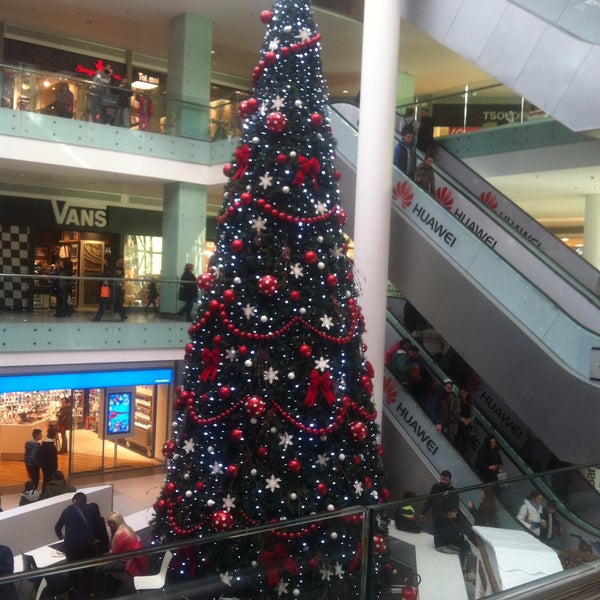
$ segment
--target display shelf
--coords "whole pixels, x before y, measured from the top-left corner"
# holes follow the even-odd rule
[[[154,407],[154,394],[152,386],[136,386],[135,400],[134,423],[135,425],[133,438],[130,440],[130,444],[142,448],[149,457],[152,456],[152,427]]]

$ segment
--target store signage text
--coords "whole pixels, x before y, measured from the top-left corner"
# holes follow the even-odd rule
[[[485,405],[496,415],[499,420],[497,424],[499,423],[517,439],[521,438],[523,432],[517,423],[512,418],[497,402],[492,396],[482,391],[480,398]]]
[[[104,228],[108,225],[107,211],[104,209],[95,209],[70,206],[69,202],[63,202],[62,207],[58,201],[51,200],[52,208],[55,221],[58,225],[65,226],[90,227],[99,228]]]
[[[432,456],[436,454],[439,448],[439,447],[430,436],[427,432],[431,429],[432,425],[428,422],[428,427],[422,426],[415,415],[412,414],[406,406],[399,402],[395,410],[406,424],[406,428],[413,431],[414,436],[424,444],[427,450]]]
[[[432,215],[417,203],[414,207],[412,211],[423,223],[426,226],[446,244],[450,247],[453,247],[456,241],[456,236],[452,233]]]
[[[479,239],[490,247],[495,248],[497,242],[491,235],[484,230],[484,228],[476,223],[462,211],[457,208],[454,212],[454,217],[479,238]]]
[[[90,68],[78,63],[74,69],[74,72],[78,74],[82,74],[87,76],[91,78],[96,74],[96,72],[104,70],[105,65],[102,59],[93,62],[95,68]],[[118,81],[122,78],[119,74],[112,73],[111,78]]]
[[[485,121],[492,121],[490,122],[504,121],[508,123],[513,123],[520,120],[521,116],[521,112],[513,110],[497,110],[487,111],[487,110],[482,112],[484,122]]]
[[[160,82],[159,77],[150,76],[145,73],[141,72],[138,72],[137,77],[137,81],[152,84],[158,86]]]
[[[502,211],[497,214],[502,218],[518,233],[527,239],[533,244],[540,248],[542,242],[531,234],[512,218],[508,215],[504,214]]]

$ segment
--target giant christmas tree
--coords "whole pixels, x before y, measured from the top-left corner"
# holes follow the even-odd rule
[[[316,30],[309,1],[281,0],[260,15],[267,28],[260,59],[254,70],[252,96],[239,106],[244,129],[232,163],[226,167],[225,201],[218,219],[218,242],[208,270],[197,279],[203,292],[198,318],[190,329],[191,342],[186,347],[185,381],[177,393],[172,438],[163,445],[167,463],[166,481],[156,504],[156,533],[159,540],[195,539],[217,531],[250,527],[326,513],[351,506],[377,504],[386,499],[374,406],[371,400],[373,371],[365,357],[361,337],[364,327],[342,227],[344,223],[334,163],[334,146],[327,115],[327,95],[320,57],[320,35]],[[251,542],[241,540],[180,555],[177,562],[181,572],[217,574],[242,597],[258,599],[292,597],[340,599],[348,594],[359,597],[362,527],[357,519],[334,519],[261,536]],[[376,580],[384,569],[381,556],[386,524],[378,520],[371,571]]]

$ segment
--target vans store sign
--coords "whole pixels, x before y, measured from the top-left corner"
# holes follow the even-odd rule
[[[60,202],[52,199],[51,203],[53,216],[56,224],[61,226],[70,227],[85,227],[89,228],[102,229],[107,227],[108,221],[107,210],[104,208],[88,208],[73,206],[68,202]]]

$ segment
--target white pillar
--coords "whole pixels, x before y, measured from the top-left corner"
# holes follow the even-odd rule
[[[359,300],[365,318],[366,328],[364,340],[368,347],[367,356],[375,370],[373,398],[381,421],[383,394],[383,363],[385,339],[385,320],[389,245],[396,88],[398,68],[400,17],[400,0],[365,0],[361,75],[360,124],[358,147],[354,244],[355,248],[355,274],[362,289],[362,295]]]
[[[600,269],[600,194],[586,195],[585,200],[584,233],[584,241],[583,258],[591,264],[597,269]]]

